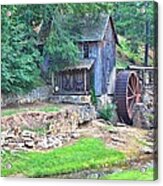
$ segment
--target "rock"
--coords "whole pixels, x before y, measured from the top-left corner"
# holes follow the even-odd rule
[[[3,150],[8,151],[10,151],[10,147],[8,146],[3,146]]]
[[[5,139],[3,138],[1,138],[1,145],[2,147],[5,143]]]
[[[112,141],[121,143],[125,144],[125,141],[121,139],[116,136],[111,136]]]
[[[44,149],[55,148],[60,145],[59,142],[56,141],[55,137],[47,137],[49,138],[45,137],[41,140],[39,141],[38,142],[36,146],[38,148]]]
[[[108,129],[109,133],[113,134],[117,134],[119,132],[114,128],[108,128],[107,131]]]
[[[61,147],[63,144],[62,140],[58,139],[60,138],[55,138],[54,141],[54,145],[58,147]]]
[[[7,131],[1,131],[1,138],[5,138],[6,135],[7,137]]]
[[[16,137],[13,133],[9,133],[9,135],[8,133],[6,137],[5,135],[5,140],[14,139],[16,139]]]
[[[97,126],[101,128],[104,128],[106,125],[107,127],[107,125],[106,121],[102,119],[97,119],[99,120],[92,120],[91,123],[93,126]]]
[[[48,149],[47,137],[46,139],[46,137],[44,138],[39,141],[38,140],[37,147],[43,149]]]
[[[17,147],[17,142],[13,141],[8,142],[6,145],[11,149],[15,149],[13,148]]]
[[[33,140],[36,136],[36,133],[32,131],[27,130],[23,130],[22,133],[21,137],[22,136],[23,138],[27,138],[26,137],[28,138],[32,138]]]
[[[151,118],[153,118],[153,113],[149,112],[151,111],[147,108],[147,103],[145,102],[143,103],[138,103],[134,105],[133,112],[133,126],[140,128],[149,129],[152,127],[153,123],[151,122]]]
[[[126,124],[124,123],[117,122],[115,126],[118,127],[126,127]]]
[[[20,142],[18,143],[17,144],[17,148],[21,148],[20,149],[24,147],[25,143],[24,145],[24,142]]]
[[[34,141],[30,140],[31,141],[26,141],[24,142],[24,146],[28,148],[33,148],[34,146]]]
[[[76,132],[72,132],[70,135],[71,138],[78,139],[80,136],[80,134]]]
[[[153,154],[154,153],[154,149],[149,147],[142,147],[144,148],[140,151],[144,154]]]

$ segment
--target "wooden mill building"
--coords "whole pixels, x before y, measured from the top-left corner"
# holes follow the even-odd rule
[[[80,31],[81,37],[77,42],[80,50],[79,61],[76,65],[66,67],[60,71],[57,75],[55,74],[52,75],[52,83],[54,87],[54,94],[59,95],[89,95],[92,89],[94,89],[96,96],[100,96],[104,94],[109,94],[109,95],[114,93],[114,89],[116,74],[116,45],[118,42],[117,36],[113,22],[112,17],[105,15],[101,15],[97,17],[94,21],[93,18],[88,17],[84,17],[84,20],[79,20],[78,25],[81,25]]]

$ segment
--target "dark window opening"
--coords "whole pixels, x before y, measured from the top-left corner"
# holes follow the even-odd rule
[[[88,43],[84,43],[84,48],[83,46],[84,54],[84,58],[89,58],[89,47]]]

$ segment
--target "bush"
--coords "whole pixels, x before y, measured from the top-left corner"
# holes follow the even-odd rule
[[[93,87],[90,92],[91,94],[91,103],[96,106],[97,104],[97,98],[95,94],[95,89]]]
[[[99,112],[101,118],[103,118],[105,120],[112,120],[114,118],[116,111],[115,112],[116,108],[116,105],[114,104],[108,104],[104,106],[104,108],[103,106]]]

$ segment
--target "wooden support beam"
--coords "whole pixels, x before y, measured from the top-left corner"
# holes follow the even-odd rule
[[[84,91],[86,94],[87,88],[87,77],[86,68],[84,71]]]
[[[51,78],[52,84],[53,89],[54,87],[54,72],[52,72],[52,80]]]

